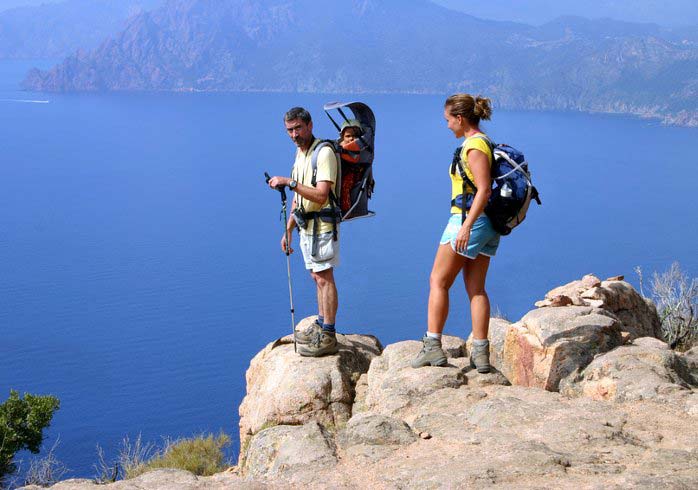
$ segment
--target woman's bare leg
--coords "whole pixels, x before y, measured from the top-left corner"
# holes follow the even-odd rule
[[[430,289],[428,307],[428,332],[440,334],[443,330],[448,315],[449,303],[449,290],[460,270],[462,270],[467,259],[453,251],[450,244],[439,245],[430,278]]]
[[[488,296],[485,290],[485,285],[486,277],[490,261],[490,257],[479,254],[475,260],[468,259],[463,269],[463,277],[465,284],[466,290],[470,300],[470,304],[473,336],[474,339],[487,339],[488,333],[490,314],[490,304]]]

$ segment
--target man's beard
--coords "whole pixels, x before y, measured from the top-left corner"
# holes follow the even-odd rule
[[[300,148],[301,148],[309,146],[312,137],[304,138],[300,138],[300,137],[293,141]]]

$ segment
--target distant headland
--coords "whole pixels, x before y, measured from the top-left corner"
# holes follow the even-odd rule
[[[487,94],[503,109],[560,110],[633,115],[682,126],[698,126],[698,29],[664,28],[656,25],[565,17],[538,27],[508,22],[486,21],[441,7],[426,0],[392,1],[362,0],[325,2],[321,10],[311,0],[300,0],[292,5],[281,0],[208,2],[200,0],[171,0],[160,8],[133,16],[122,31],[106,40],[95,50],[79,51],[48,71],[32,70],[22,84],[26,90],[58,92],[125,91],[265,91],[344,93],[449,93],[463,91]]]

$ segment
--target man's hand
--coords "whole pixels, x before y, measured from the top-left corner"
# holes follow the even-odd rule
[[[281,243],[281,248],[283,252],[289,254],[289,255],[293,253],[293,249],[291,247],[292,236],[292,232],[289,231],[282,236]],[[288,244],[287,241],[287,236],[288,238]]]
[[[289,185],[291,180],[291,179],[287,177],[277,176],[273,176],[269,181],[269,186],[274,189],[276,189],[284,187]]]

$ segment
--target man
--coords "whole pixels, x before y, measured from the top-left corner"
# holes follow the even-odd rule
[[[317,286],[318,320],[304,331],[295,332],[299,355],[313,358],[338,352],[335,327],[335,318],[338,306],[338,297],[333,270],[339,263],[338,217],[336,200],[338,163],[333,149],[328,146],[321,147],[317,153],[317,172],[313,180],[312,156],[321,141],[314,137],[312,120],[308,110],[295,106],[284,115],[284,122],[287,133],[298,148],[291,177],[274,176],[269,182],[270,187],[287,186],[294,191],[291,216],[287,223],[287,231],[281,239],[281,251],[292,253],[291,240],[293,229],[299,225],[300,245],[306,267]]]

